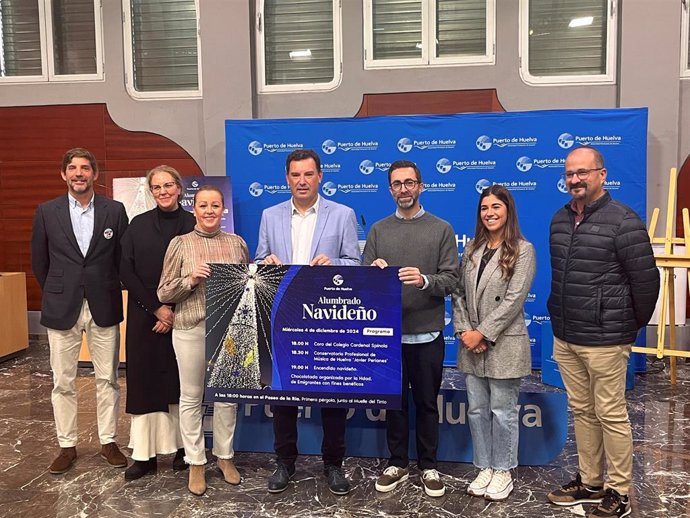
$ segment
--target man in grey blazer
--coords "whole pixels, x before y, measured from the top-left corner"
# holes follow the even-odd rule
[[[360,255],[357,238],[356,219],[353,210],[343,205],[321,198],[318,191],[323,176],[319,155],[312,150],[300,149],[291,153],[286,159],[286,179],[292,194],[290,200],[264,210],[261,220],[255,261],[267,264],[360,265]],[[268,491],[273,493],[284,492],[295,470],[295,462],[298,454],[297,443],[297,406],[273,406],[274,447],[277,457],[277,468],[268,481]],[[337,495],[346,495],[350,490],[350,486],[341,469],[345,450],[345,430],[347,409],[322,407],[321,412],[323,431],[322,454],[330,492]]]
[[[32,269],[43,291],[40,323],[47,327],[54,386],[52,400],[60,452],[49,468],[52,474],[68,472],[76,459],[77,427],[77,399],[75,381],[82,334],[86,333],[89,349],[95,370],[99,440],[102,446],[101,455],[111,466],[124,467],[128,463],[115,442],[119,409],[119,386],[117,381],[119,333],[118,325],[123,319],[121,292],[118,273],[120,258],[120,239],[128,224],[124,206],[120,203],[95,194],[93,186],[98,174],[96,159],[88,150],[74,147],[63,156],[61,175],[67,185],[68,193],[38,206],[34,217],[31,246]]]

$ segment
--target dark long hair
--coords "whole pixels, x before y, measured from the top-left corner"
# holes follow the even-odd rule
[[[503,229],[503,241],[500,247],[499,265],[502,271],[503,278],[508,279],[512,277],[517,259],[519,255],[519,242],[523,237],[519,224],[514,199],[508,190],[502,185],[495,184],[483,190],[480,196],[477,208],[477,218],[474,238],[464,251],[469,257],[484,244],[488,243],[490,234],[482,222],[481,209],[482,202],[486,197],[493,195],[506,205],[507,210],[506,223]]]

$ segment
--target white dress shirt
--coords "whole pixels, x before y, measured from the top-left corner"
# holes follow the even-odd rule
[[[317,199],[315,203],[302,214],[299,211],[294,204],[294,200],[291,200],[291,228],[292,250],[292,264],[298,264],[305,265],[310,263],[311,259],[311,251],[320,198],[317,194]]]

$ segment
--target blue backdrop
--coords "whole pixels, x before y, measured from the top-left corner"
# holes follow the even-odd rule
[[[340,119],[226,120],[226,174],[232,177],[235,229],[247,242],[253,255],[256,248],[261,211],[265,208],[288,199],[290,192],[285,182],[285,160],[289,152],[299,148],[314,148],[322,158],[323,180],[320,194],[354,208],[360,225],[359,236],[362,247],[371,224],[393,212],[394,206],[387,187],[387,170],[393,160],[404,159],[415,161],[420,167],[426,190],[420,198],[425,209],[450,222],[456,231],[459,254],[474,233],[478,195],[484,187],[496,183],[504,184],[515,196],[523,233],[536,247],[538,264],[536,277],[525,307],[525,317],[532,343],[532,358],[535,369],[541,366],[541,323],[548,320],[546,308],[550,279],[548,243],[548,226],[553,213],[567,202],[569,197],[560,178],[566,154],[576,145],[594,145],[604,154],[608,171],[606,187],[614,197],[629,205],[644,219],[646,210],[646,156],[647,109],[537,111],[532,112],[354,118]],[[455,364],[456,347],[451,324],[446,327],[446,363]],[[451,322],[448,302],[446,324]]]

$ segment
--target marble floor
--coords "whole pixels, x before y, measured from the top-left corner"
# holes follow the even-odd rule
[[[318,457],[300,457],[293,484],[282,494],[270,495],[265,490],[266,479],[272,471],[272,457],[267,454],[237,453],[236,463],[243,476],[242,485],[235,487],[225,484],[212,461],[207,465],[209,489],[203,497],[194,497],[186,489],[186,472],[173,473],[170,458],[159,458],[159,473],[125,484],[122,469],[109,468],[100,457],[96,426],[94,381],[89,369],[79,369],[79,457],[73,469],[64,475],[51,475],[47,469],[57,451],[50,400],[51,382],[47,346],[44,340],[33,340],[30,349],[20,357],[0,364],[0,516],[19,517],[145,517],[233,517],[271,516],[280,517],[361,517],[378,516],[415,517],[473,516],[482,517],[569,517],[586,515],[582,509],[554,507],[544,497],[554,486],[569,480],[576,467],[571,425],[568,444],[550,466],[516,468],[515,491],[506,502],[492,503],[465,495],[465,489],[475,472],[469,464],[444,463],[439,466],[447,486],[446,496],[434,499],[425,496],[416,475],[400,488],[386,495],[374,491],[374,480],[385,464],[381,459],[346,458],[345,469],[353,484],[353,491],[346,497],[335,497],[328,491]],[[636,388],[629,393],[629,405],[635,441],[633,517],[690,517],[690,365],[680,362],[677,386],[672,387],[662,363],[651,364],[647,374],[636,376]],[[127,445],[129,418],[122,412],[120,444]],[[455,370],[447,370],[445,383],[454,385],[458,382]],[[535,376],[526,383],[533,388],[539,384]],[[122,379],[123,399],[126,385]]]

